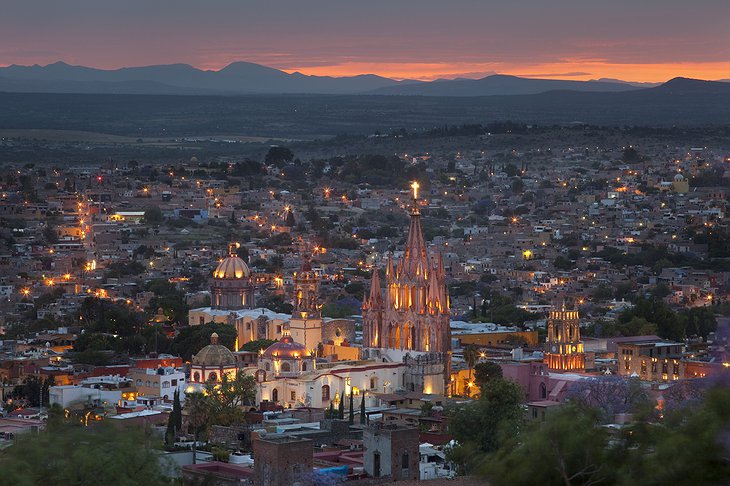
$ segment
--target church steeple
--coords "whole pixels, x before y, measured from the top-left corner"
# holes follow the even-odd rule
[[[414,181],[412,186],[413,203],[411,207],[409,232],[404,254],[404,258],[399,270],[411,277],[427,273],[428,265],[428,259],[425,241],[423,235],[420,211],[418,205],[418,194],[419,184]]]

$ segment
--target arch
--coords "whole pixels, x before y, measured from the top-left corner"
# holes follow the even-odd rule
[[[136,386],[140,387],[141,385],[142,387],[142,381],[141,379],[137,379],[136,382]]]
[[[196,382],[200,382],[200,374],[197,370],[193,375],[193,381]],[[141,380],[138,380],[139,384],[141,384]]]
[[[547,392],[546,385],[544,382],[540,384],[540,398],[542,399],[546,399],[547,397]]]
[[[278,402],[279,400],[279,395],[277,387],[272,390],[272,401],[274,402]]]
[[[301,371],[307,371],[307,362],[305,361],[303,361],[301,365]]]
[[[218,381],[218,376],[216,372],[211,372],[208,376],[208,380],[211,381]]]
[[[266,372],[267,371],[271,371],[271,367],[269,362],[266,362],[264,366]]]
[[[394,338],[393,325],[392,323],[388,325],[388,348],[394,348]]]
[[[430,351],[430,330],[428,326],[424,326],[422,330],[422,346],[424,351]]]
[[[330,386],[328,385],[323,385],[321,388],[321,398],[323,402],[325,401],[329,401],[330,399]]]
[[[281,365],[281,371],[284,372],[291,372],[291,364],[288,362],[283,362]]]
[[[170,386],[170,382],[168,381],[163,381],[161,387],[164,388],[169,388]]]
[[[370,389],[373,390],[377,389],[377,376],[372,376],[369,381]]]
[[[401,348],[401,328],[402,327],[398,326],[395,329],[395,341],[394,346],[397,350]]]

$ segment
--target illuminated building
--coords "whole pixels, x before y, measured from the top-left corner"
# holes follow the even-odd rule
[[[211,335],[211,343],[201,349],[198,353],[193,356],[192,361],[190,383],[193,384],[201,385],[209,381],[216,382],[220,382],[221,378],[225,373],[230,379],[234,377],[237,370],[236,360],[232,352],[225,346],[218,344],[218,336],[216,332]]]
[[[254,307],[254,288],[252,274],[248,266],[236,253],[239,243],[231,243],[229,247],[229,255],[221,261],[213,273],[213,281],[211,285],[211,304],[214,309],[234,310]]]
[[[363,303],[363,342],[371,357],[380,357],[395,361],[402,361],[407,364],[406,389],[428,393],[445,393],[449,377],[451,346],[449,300],[442,257],[439,252],[433,259],[429,257],[421,225],[421,215],[418,206],[418,184],[414,182],[409,232],[403,259],[396,265],[391,258],[387,259],[385,295],[381,291],[378,270],[374,269],[369,295],[365,296]]]
[[[551,310],[549,314],[544,360],[550,370],[557,371],[585,371],[585,357],[584,346],[580,336],[580,323],[578,310],[566,310],[564,304],[560,310]]]
[[[310,260],[305,260],[299,272],[294,272],[294,307],[289,325],[291,337],[297,342],[302,344],[308,350],[315,350],[322,339],[322,329],[321,306],[318,300],[319,276],[313,271]]]

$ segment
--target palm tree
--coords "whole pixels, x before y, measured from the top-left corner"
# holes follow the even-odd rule
[[[472,376],[473,370],[479,358],[479,350],[477,346],[473,344],[469,344],[465,349],[463,355],[465,361],[468,367],[469,373],[468,383],[472,383]],[[469,387],[467,387],[466,393],[468,397],[470,393]]]
[[[210,405],[206,396],[199,392],[187,394],[185,402],[185,409],[187,410],[188,422],[188,426],[192,428],[194,437],[192,452],[193,450],[193,464],[196,464],[196,456],[198,435],[200,430],[208,421],[210,413]]]

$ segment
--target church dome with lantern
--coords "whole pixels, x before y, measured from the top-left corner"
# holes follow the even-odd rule
[[[308,351],[303,344],[295,342],[289,334],[282,336],[281,340],[269,346],[259,357],[259,368],[265,371],[268,376],[272,372],[274,377],[292,377],[304,372],[315,370],[316,359],[314,355]]]
[[[220,262],[213,273],[213,280],[211,286],[211,306],[217,309],[236,310],[254,307],[254,289],[252,273],[247,264],[235,252],[240,248],[240,244],[233,243],[229,245],[229,255]]]
[[[235,358],[232,352],[225,346],[218,344],[218,333],[212,333],[210,344],[204,347],[196,354],[192,357],[191,376],[191,383],[204,383],[208,381],[220,382],[221,378],[224,374],[230,377],[235,374],[237,367]]]

